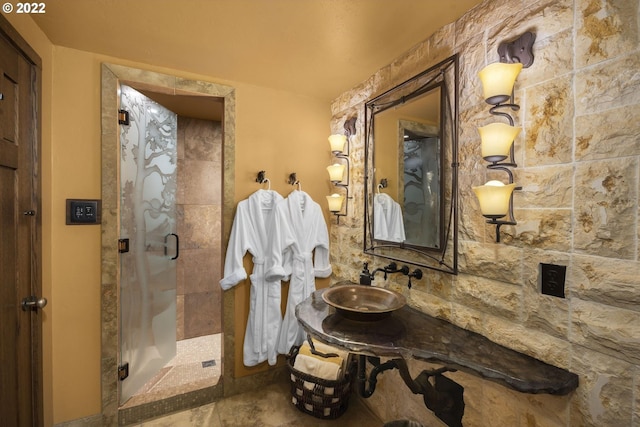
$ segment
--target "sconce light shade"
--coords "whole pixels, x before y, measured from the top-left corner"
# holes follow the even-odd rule
[[[484,98],[486,102],[492,105],[496,105],[508,101],[511,97],[515,81],[523,66],[521,63],[501,63],[499,62],[488,65],[479,72],[479,77],[482,83],[483,87]]]
[[[330,212],[337,212],[341,211],[343,202],[345,197],[339,194],[335,193],[329,196],[326,196],[328,203]]]
[[[512,183],[506,185],[499,181],[488,181],[484,186],[473,187],[473,190],[479,200],[480,206],[483,216],[495,219],[506,216],[509,211],[509,204],[511,196],[516,184]]]
[[[510,149],[516,137],[522,129],[502,123],[495,122],[478,129],[481,139],[481,148],[482,156],[486,161],[494,163],[499,162],[505,159],[509,156]]]
[[[345,143],[346,143],[347,139],[346,135],[338,134],[334,134],[329,136],[329,142],[331,147],[331,151],[334,152],[343,152]]]
[[[337,163],[327,167],[328,173],[329,171],[330,181],[335,182],[341,182],[343,179],[343,177],[345,169],[345,165]]]

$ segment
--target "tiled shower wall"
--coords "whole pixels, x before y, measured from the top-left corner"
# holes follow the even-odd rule
[[[220,333],[222,329],[221,291],[218,284],[221,274],[221,226],[222,204],[221,182],[222,170],[222,128],[220,122],[178,116],[178,180],[177,187],[178,223],[178,233],[180,237],[180,255],[177,268],[177,339],[179,340]]]
[[[386,283],[405,294],[411,305],[426,313],[481,334],[498,343],[578,374],[580,387],[567,396],[527,395],[462,372],[446,374],[466,388],[464,426],[640,426],[640,227],[638,211],[640,156],[640,10],[639,0],[487,0],[455,22],[440,29],[430,37],[333,102],[332,132],[339,132],[346,118],[358,114],[358,131],[351,141],[353,212],[338,225],[331,224],[331,260],[335,276],[356,281],[364,260],[375,268],[386,262],[362,255],[364,119],[364,102],[456,52],[460,59],[460,181],[460,275],[454,276],[430,271],[409,290],[405,280],[392,278]],[[503,243],[494,243],[495,229],[486,225],[471,187],[487,181],[486,163],[481,158],[478,128],[492,121],[476,72],[498,59],[498,42],[511,40],[526,31],[536,32],[534,65],[522,71],[516,83],[515,101],[522,106],[515,119],[523,131],[516,141],[516,183],[524,187],[513,195],[517,225],[501,227]],[[377,391],[367,402],[382,419],[414,418],[428,425],[442,425],[424,405],[420,396],[413,395],[395,372],[387,372],[379,379]],[[567,297],[562,299],[540,294],[538,286],[539,262],[567,265]],[[410,366],[414,376],[428,365],[414,360]]]

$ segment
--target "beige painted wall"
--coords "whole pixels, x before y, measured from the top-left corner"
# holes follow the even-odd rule
[[[273,188],[285,196],[294,189],[285,182],[290,172],[296,172],[304,190],[322,205],[328,220],[325,197],[331,190],[325,168],[331,161],[327,137],[330,133],[330,108],[327,102],[237,82],[219,81],[212,77],[165,69],[52,45],[29,18],[10,14],[10,22],[43,58],[43,258],[44,295],[51,302],[45,310],[44,333],[45,424],[49,425],[100,413],[100,228],[96,226],[65,226],[65,198],[100,198],[101,191],[100,182],[100,66],[102,62],[110,62],[198,80],[214,81],[236,87],[236,203],[262,186],[254,181],[258,170],[265,170]],[[235,291],[237,301],[245,301],[244,308],[241,303],[236,314],[237,336],[244,336],[248,303],[248,283],[240,283]],[[236,349],[236,375],[241,376],[268,367],[262,366],[247,371],[241,364],[241,341]],[[324,279],[317,286],[327,286]]]

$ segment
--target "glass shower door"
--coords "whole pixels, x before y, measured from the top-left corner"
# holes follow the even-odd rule
[[[176,355],[176,260],[179,254],[179,241],[176,233],[177,115],[139,92],[122,84],[120,90],[120,224],[120,390],[120,404],[124,403]]]

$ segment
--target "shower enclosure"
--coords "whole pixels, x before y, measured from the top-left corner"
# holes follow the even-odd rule
[[[177,115],[129,86],[121,85],[119,118],[120,130],[120,225],[119,237],[120,269],[120,361],[119,371],[120,404],[124,403],[176,355],[176,261],[179,255],[179,239],[176,233],[177,145]]]
[[[101,303],[101,367],[102,425],[130,425],[164,414],[188,408],[196,402],[208,403],[223,395],[223,374],[229,384],[233,384],[233,347],[235,332],[232,313],[228,313],[223,323],[222,295],[218,283],[222,259],[222,242],[229,234],[234,211],[235,91],[233,87],[201,80],[193,80],[117,64],[103,63],[101,97],[102,110],[101,131],[102,144]],[[120,142],[122,129],[118,122],[124,115],[117,112],[126,108],[121,103],[123,83],[130,86],[159,104],[178,114],[177,145],[177,215],[175,226],[180,237],[178,258],[170,268],[177,270],[176,292],[167,290],[164,284],[149,290],[153,300],[149,311],[160,315],[148,322],[145,335],[139,332],[127,339],[126,323],[131,323],[121,311],[126,306],[134,306],[139,313],[143,309],[135,302],[126,302],[121,294],[121,261],[126,257],[133,260],[134,242],[129,240],[129,253],[119,251],[125,244],[118,239],[131,238],[136,234],[124,236],[121,230],[121,208],[129,209],[122,204],[121,157],[136,155],[130,150],[124,153]],[[177,356],[156,375],[128,400],[123,386],[129,387],[135,366],[132,362],[131,344],[156,340],[154,326],[175,305],[177,325],[159,329],[177,337]],[[180,356],[182,343],[200,339],[203,329],[220,343],[214,348],[209,344],[203,357],[199,350],[195,357],[199,372],[192,377],[191,365],[185,366]],[[177,241],[168,231],[160,234],[163,247],[167,236],[167,258],[174,258]],[[184,117],[211,122],[204,129],[179,121]],[[146,156],[154,155],[156,162],[160,160],[155,140],[147,149]],[[129,133],[138,132],[133,115],[129,111]],[[233,304],[234,294],[224,294],[225,304]],[[162,247],[147,255],[165,256]],[[127,374],[123,366],[128,362],[130,374],[127,379],[119,380]],[[148,219],[159,222],[160,218],[150,211]],[[161,200],[172,193],[166,188]],[[180,382],[174,387],[174,377]],[[209,364],[215,358],[215,367]]]

